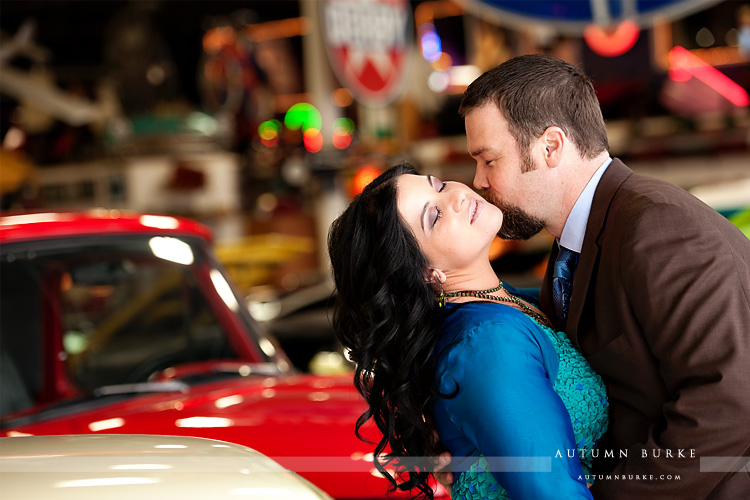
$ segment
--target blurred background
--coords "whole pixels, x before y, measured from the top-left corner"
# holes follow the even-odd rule
[[[66,1],[4,1],[0,5],[0,141],[0,192],[3,211],[106,208],[188,216],[207,224],[214,232],[218,256],[232,276],[256,319],[268,323],[296,365],[307,367],[312,353],[329,348],[328,306],[331,295],[325,240],[329,224],[372,177],[396,162],[408,160],[426,173],[471,184],[475,167],[467,153],[462,120],[456,113],[463,90],[478,75],[512,56],[545,52],[578,65],[593,79],[607,123],[612,154],[637,171],[675,183],[698,196],[750,234],[750,2],[695,0],[630,0],[524,1],[480,0]],[[542,234],[527,242],[496,241],[492,258],[501,277],[515,286],[538,286],[553,237]]]

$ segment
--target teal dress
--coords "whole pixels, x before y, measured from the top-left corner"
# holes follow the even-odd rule
[[[447,305],[449,313],[440,343],[436,375],[439,389],[444,394],[456,393],[453,397],[435,398],[434,408],[438,434],[453,456],[452,467],[455,480],[452,492],[453,500],[536,499],[592,498],[586,484],[593,449],[608,425],[608,403],[602,381],[564,334],[542,325],[511,306],[488,302],[473,302]],[[523,295],[523,291],[507,289],[512,293]]]

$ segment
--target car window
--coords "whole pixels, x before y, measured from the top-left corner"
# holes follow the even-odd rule
[[[0,415],[16,411],[44,398],[42,379],[45,373],[43,340],[49,344],[52,338],[62,339],[57,349],[71,383],[78,391],[87,392],[103,386],[147,381],[152,374],[170,366],[213,359],[232,359],[236,356],[196,277],[196,269],[204,258],[199,250],[179,240],[161,240],[162,250],[154,250],[152,238],[131,239],[115,238],[111,243],[52,245],[48,248],[14,250],[5,248],[0,263],[0,344],[1,360]]]
[[[140,257],[136,260],[124,257],[97,263],[97,267],[104,264],[103,269],[94,273],[103,279],[103,283],[96,279],[77,280],[67,271],[61,276],[60,305],[62,322],[63,348],[67,356],[66,366],[71,377],[81,389],[89,390],[106,385],[143,382],[152,374],[167,367],[194,361],[234,357],[233,353],[219,324],[199,288],[190,268],[161,260]]]
[[[41,291],[36,278],[36,274],[30,266],[15,263],[15,259],[5,260],[10,256],[5,256],[0,266],[0,415],[27,408],[39,399],[42,390],[41,359],[42,352],[41,331]]]

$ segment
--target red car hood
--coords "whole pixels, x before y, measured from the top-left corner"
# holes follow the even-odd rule
[[[1,436],[104,433],[177,435],[202,437],[233,442],[253,448],[306,477],[336,498],[383,498],[388,483],[373,472],[371,453],[374,446],[360,441],[354,434],[355,421],[365,409],[365,403],[353,387],[351,376],[323,377],[308,375],[291,375],[278,377],[249,376],[190,386],[187,392],[152,393],[132,395],[115,401],[106,398],[69,409],[70,413],[52,418],[3,428]]]

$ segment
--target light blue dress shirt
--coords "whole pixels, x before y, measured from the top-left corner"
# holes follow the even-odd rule
[[[567,219],[559,240],[558,244],[578,253],[581,252],[587,224],[595,192],[599,182],[602,176],[613,159],[610,157],[602,164],[591,178],[577,200]]]

